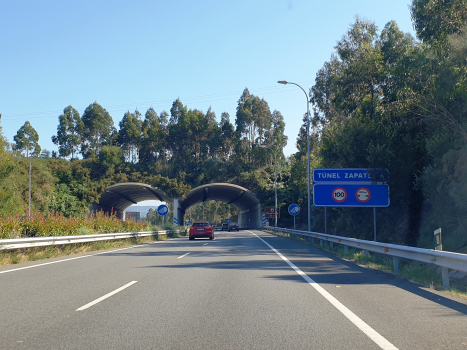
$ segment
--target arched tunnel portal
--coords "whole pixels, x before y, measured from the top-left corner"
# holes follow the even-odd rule
[[[261,227],[261,206],[259,201],[255,194],[247,189],[237,185],[225,183],[213,183],[200,186],[188,192],[183,200],[179,202],[178,209],[179,218],[183,220],[186,210],[194,204],[208,200],[222,201],[235,206],[239,209],[238,222],[240,228],[256,228]]]
[[[119,218],[123,218],[123,214],[126,208],[141,201],[150,200],[158,200],[165,202],[173,203],[174,213],[174,221],[177,223],[183,223],[186,210],[194,204],[208,200],[215,200],[222,201],[235,206],[239,209],[238,223],[241,228],[256,228],[261,227],[262,222],[261,215],[261,206],[259,201],[255,194],[247,189],[237,185],[225,183],[215,183],[203,185],[193,189],[183,196],[183,199],[169,197],[164,191],[155,187],[145,184],[129,182],[117,184],[110,186],[104,191],[98,204],[91,205],[91,210],[102,210],[106,212],[116,211]]]

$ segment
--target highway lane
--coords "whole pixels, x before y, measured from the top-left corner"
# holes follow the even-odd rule
[[[402,349],[467,349],[467,305],[462,300],[427,291],[413,284],[380,272],[361,268],[304,244],[258,231],[218,232],[215,241],[203,240],[189,241],[186,237],[45,265],[41,262],[26,265],[35,267],[21,270],[19,265],[0,268],[0,322],[1,326],[0,349],[125,349],[130,348],[157,349],[380,349],[381,345],[373,340],[307,282],[265,243],[271,245],[287,259],[386,341],[382,345]],[[127,285],[124,289],[81,311],[75,310]]]

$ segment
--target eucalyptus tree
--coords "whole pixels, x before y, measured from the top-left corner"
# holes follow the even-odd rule
[[[450,34],[459,34],[465,32],[465,24],[467,21],[467,0],[413,0],[410,9],[414,27],[417,33],[418,38],[425,42],[433,43],[445,42]]]
[[[59,124],[57,128],[57,135],[52,136],[52,141],[54,144],[59,146],[59,155],[62,157],[67,157],[71,155],[71,159],[75,158],[75,155],[79,152],[79,148],[81,144],[83,125],[79,112],[70,105],[64,109],[63,113],[59,117]]]
[[[288,137],[284,134],[285,130],[285,123],[282,114],[275,109],[271,115],[271,125],[269,129],[265,131],[265,136],[264,145],[271,148],[275,151],[277,158],[283,160],[285,159],[283,151],[284,148],[287,144]]]
[[[217,122],[215,113],[212,110],[210,106],[204,117],[206,121],[206,127],[204,132],[204,136],[202,142],[202,147],[206,155],[206,159],[215,159],[217,160],[222,147],[221,130]]]
[[[264,141],[265,131],[270,127],[271,121],[271,114],[268,103],[265,100],[251,94],[247,88],[243,92],[238,102],[236,116],[236,131],[239,137],[244,137],[248,140],[251,149],[255,143],[261,143]]]
[[[238,102],[236,113],[236,128],[235,132],[236,140],[236,155],[237,159],[249,160],[250,163],[255,161],[261,157],[261,153],[257,153],[255,146],[264,144],[267,130],[270,129],[272,121],[272,116],[268,104],[265,100],[251,94],[247,88],[245,88]]]
[[[178,169],[184,162],[189,161],[188,156],[189,151],[188,146],[189,142],[189,127],[187,119],[187,107],[183,105],[179,98],[173,102],[170,112],[170,117],[168,125],[167,145],[171,152],[171,162],[174,169]]]
[[[234,151],[234,146],[233,142],[234,134],[234,127],[230,120],[230,115],[226,112],[221,113],[221,120],[219,124],[220,133],[221,149],[219,152],[220,159],[225,160],[223,161],[228,161],[232,155]]]
[[[124,152],[126,161],[132,163],[137,163],[139,160],[139,150],[141,146],[142,142],[142,122],[140,118],[141,114],[137,109],[134,113],[126,112],[122,120],[120,121],[119,126],[120,128],[118,134],[117,141],[122,148]]]
[[[140,162],[154,161],[163,155],[164,142],[165,138],[162,131],[162,126],[159,118],[155,110],[151,106],[145,114],[145,118],[142,124],[142,139],[140,153]]]
[[[86,108],[82,117],[83,126],[81,150],[83,157],[89,157],[93,154],[97,156],[103,145],[110,145],[112,136],[116,131],[113,120],[108,111],[96,102],[94,102]]]
[[[433,237],[429,233],[434,224],[441,227],[449,227],[449,234],[443,243],[446,248],[453,251],[467,244],[465,230],[467,219],[464,214],[467,209],[464,199],[466,194],[465,179],[467,175],[466,167],[467,151],[465,145],[467,141],[467,60],[467,0],[414,0],[411,9],[412,17],[418,38],[422,41],[421,47],[422,53],[418,59],[418,66],[409,75],[418,83],[406,92],[408,109],[419,116],[429,126],[431,133],[426,135],[425,143],[428,154],[429,161],[416,184],[423,189],[427,206],[425,220],[422,225],[420,246],[431,247]]]
[[[336,45],[336,55],[318,72],[315,84],[312,88],[312,99],[316,107],[313,124],[319,130],[319,148],[314,147],[314,154],[320,161],[320,167],[388,168],[391,174],[398,174],[390,178],[391,194],[391,204],[396,209],[391,209],[387,216],[388,224],[380,235],[411,245],[416,245],[420,231],[423,196],[420,187],[414,186],[417,178],[421,176],[427,159],[426,154],[425,136],[430,132],[425,123],[407,108],[407,101],[403,91],[411,88],[415,81],[407,78],[413,71],[419,53],[416,45],[410,35],[402,33],[394,22],[388,23],[380,35],[374,23],[358,18]],[[334,222],[340,222],[343,226],[347,225],[347,220],[343,215]],[[360,221],[356,212],[347,217],[353,217],[353,222]],[[314,134],[312,138],[314,145],[316,138]],[[361,226],[362,232],[367,229]]]
[[[33,156],[38,156],[41,152],[41,148],[39,144],[39,136],[36,130],[32,126],[29,121],[26,121],[24,125],[19,129],[17,133],[14,137],[15,144],[15,149],[19,151],[26,151],[26,156],[28,159],[31,151]]]

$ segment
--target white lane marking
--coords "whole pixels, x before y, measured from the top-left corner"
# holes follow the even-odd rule
[[[114,250],[108,251],[92,254],[61,260],[45,263],[30,266],[19,268],[4,271],[0,271],[0,274],[2,274],[16,271],[28,269],[42,266],[54,264],[84,258],[100,255],[105,254],[111,253],[128,249],[130,249],[144,246],[148,244],[155,244],[164,242],[165,241],[160,241],[158,242],[148,243],[140,245],[132,246],[118,249]]]
[[[297,267],[278,251],[264,240],[254,233],[250,231],[248,231],[257,237],[273,251],[293,269],[299,275],[310,285],[317,291],[335,307],[365,334],[379,346],[382,350],[399,350],[396,347],[356,315],[312,279]]]
[[[81,307],[76,310],[77,311],[82,311],[89,308],[94,305],[114,295],[127,288],[136,283],[137,283],[137,281],[133,281],[129,283],[105,295]]]
[[[206,243],[202,246],[205,246],[209,244],[210,243]]]
[[[180,259],[190,254],[190,252],[187,253],[183,255],[178,257],[178,259]]]

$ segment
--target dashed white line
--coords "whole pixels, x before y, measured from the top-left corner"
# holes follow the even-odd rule
[[[134,284],[138,282],[137,281],[133,281],[129,283],[105,295],[81,307],[76,310],[77,311],[81,311],[85,310],[98,303],[116,294]]]
[[[372,340],[383,350],[399,350],[395,346],[382,336],[375,330],[367,324],[355,314],[312,279],[297,267],[278,251],[265,241],[253,232],[248,231],[257,237],[273,251],[293,269],[299,275],[310,285],[334,306],[357,327]]]
[[[180,259],[190,254],[190,253],[190,252],[183,255],[178,257],[178,259]]]

